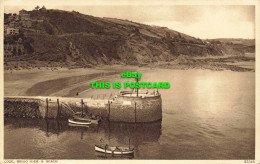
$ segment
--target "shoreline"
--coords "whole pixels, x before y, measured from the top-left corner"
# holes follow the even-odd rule
[[[149,69],[166,69],[181,70],[198,69],[207,70],[220,71],[229,70],[239,72],[255,72],[255,54],[253,53],[238,56],[227,55],[223,56],[215,56],[195,57],[197,56],[192,57],[184,55],[180,55],[173,60],[169,61],[163,61],[151,63],[147,63],[135,65],[118,64],[108,65],[110,64],[104,65],[95,66],[88,68],[81,66],[64,66],[64,64],[57,62],[53,64],[47,66],[45,62],[36,61],[38,62],[32,61],[24,61],[21,63],[17,61],[9,62],[5,61],[4,68],[4,72],[10,72],[8,73],[19,72],[35,72],[44,70],[45,71],[66,71],[82,69],[101,70],[108,68],[112,71],[132,69],[132,70]],[[34,62],[38,64],[33,65],[31,64],[29,68],[27,63],[34,63]]]
[[[122,67],[120,64],[115,66],[105,66],[98,68],[94,69],[90,68],[84,69],[63,69],[54,71],[36,70],[25,70],[15,71],[11,74],[9,71],[5,71],[4,76],[4,95],[7,96],[55,96],[72,97],[76,97],[81,98],[94,95],[104,97],[110,94],[116,94],[114,93],[121,90],[119,89],[113,90],[109,89],[103,90],[101,94],[99,93],[100,89],[91,90],[90,83],[91,81],[95,82],[108,81],[118,78],[120,73],[127,71],[138,71],[143,73],[147,72],[156,71],[171,70],[173,69],[161,68],[146,67],[130,66]],[[181,69],[184,71],[214,71],[216,70],[202,69]],[[124,80],[134,80],[132,79],[121,79]],[[233,72],[238,72],[240,71],[231,71]],[[224,70],[226,71],[230,71],[232,70]],[[253,72],[251,71],[245,71],[248,72]],[[75,94],[78,93],[78,96]]]

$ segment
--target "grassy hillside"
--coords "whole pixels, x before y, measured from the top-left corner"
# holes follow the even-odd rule
[[[203,41],[202,40],[164,27],[150,26],[129,21],[112,18],[100,18],[81,14],[77,12],[70,12],[58,10],[34,10],[29,12],[31,19],[40,19],[44,21],[38,24],[34,27],[42,31],[39,33],[29,33],[22,36],[23,40],[27,41],[24,48],[29,49],[23,57],[8,59],[5,61],[25,60],[34,60],[46,62],[58,62],[68,66],[69,65],[89,67],[96,66],[102,64],[127,64],[140,65],[159,62],[174,61],[179,55],[192,56],[196,56],[223,55],[227,54],[232,55],[239,55],[249,51],[254,51],[254,47],[251,47],[247,44],[242,43],[238,45],[223,41],[219,42],[215,40]]]

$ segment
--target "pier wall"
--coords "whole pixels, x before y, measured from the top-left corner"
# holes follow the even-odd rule
[[[40,118],[71,118],[75,112],[80,112],[82,111],[87,114],[91,114],[96,116],[100,116],[105,119],[112,121],[127,122],[150,122],[160,120],[162,117],[162,101],[160,96],[144,98],[118,96],[115,100],[94,99],[88,98],[84,99],[78,98],[52,97],[28,97],[16,96],[14,97],[4,97],[4,112],[5,116],[13,117]]]
[[[116,101],[111,104],[110,105],[110,114],[109,119],[112,121],[120,121],[124,120],[126,122],[148,122],[160,120],[162,117],[162,101],[160,96],[152,97],[141,98],[135,97],[129,97],[119,96]]]
[[[40,111],[40,100],[33,100],[35,99],[29,100],[21,98],[15,99],[17,98],[13,98],[12,101],[8,101],[11,99],[5,99],[4,102],[4,115],[7,116],[21,117],[32,118],[42,118],[44,117],[42,111]]]

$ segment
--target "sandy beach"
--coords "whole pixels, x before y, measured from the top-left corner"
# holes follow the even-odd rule
[[[49,70],[29,70],[9,71],[5,71],[4,76],[4,81],[5,81],[4,85],[5,91],[4,89],[5,96],[13,96],[17,95],[19,96],[40,95],[44,95],[48,94],[51,95],[65,88],[70,88],[76,87],[71,84],[73,84],[82,82],[86,82],[91,79],[86,77],[89,75],[102,75],[102,73],[106,73],[110,71],[91,69],[74,69],[70,70],[66,69],[62,69],[53,71]],[[64,96],[66,90],[62,91],[64,92],[59,92],[59,96]],[[46,86],[45,83],[51,84],[48,86]],[[82,77],[76,79],[74,77]],[[40,87],[39,84],[43,84]]]
[[[27,69],[14,71],[6,70],[4,72],[4,92],[5,96],[57,96],[72,97],[76,96],[77,91],[79,93],[78,98],[83,96],[86,94],[81,94],[90,88],[90,81],[102,81],[110,79],[114,76],[119,74],[125,71],[145,70],[148,68],[139,68],[136,66],[127,66],[123,67],[119,65],[114,66],[106,66],[98,68],[84,68],[74,69],[58,68],[53,70],[47,69],[46,70],[42,69],[26,70]]]

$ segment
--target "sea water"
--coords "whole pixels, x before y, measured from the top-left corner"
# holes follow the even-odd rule
[[[13,118],[5,118],[4,129],[4,158],[9,159],[89,159],[125,158],[120,157],[105,156],[95,152],[94,148],[95,144],[108,144],[112,146],[129,146],[135,149],[134,156],[126,158],[141,159],[253,159],[255,155],[255,72],[249,72],[215,71],[201,70],[152,70],[143,72],[140,81],[161,82],[169,82],[172,86],[168,89],[158,89],[162,97],[162,121],[150,123],[138,124],[103,122],[98,125],[92,125],[89,127],[77,127],[68,125],[67,120],[57,120]],[[91,89],[85,92],[86,97],[100,93],[108,94],[111,92],[118,93],[120,89],[99,90]],[[124,81],[119,75],[110,79],[111,82],[116,81]]]

